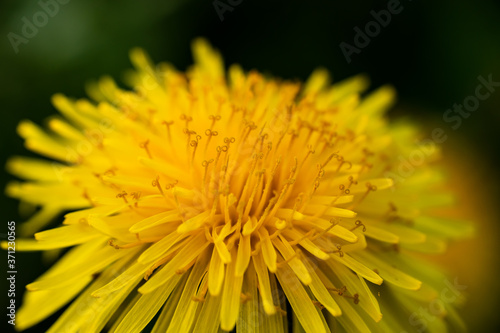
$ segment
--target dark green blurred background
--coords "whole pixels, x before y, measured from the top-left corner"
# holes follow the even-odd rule
[[[50,103],[50,96],[58,91],[73,97],[85,97],[85,82],[108,74],[120,80],[129,67],[128,52],[132,47],[140,46],[147,50],[155,62],[167,60],[182,70],[191,64],[190,43],[197,36],[207,37],[222,53],[227,64],[238,62],[246,69],[255,69],[288,79],[305,79],[313,69],[322,66],[331,71],[335,81],[363,72],[371,76],[373,88],[390,82],[398,89],[399,102],[389,116],[394,118],[405,117],[421,123],[429,129],[435,126],[443,127],[450,138],[442,146],[447,164],[460,166],[462,172],[451,178],[462,186],[465,201],[475,202],[468,217],[478,217],[478,241],[466,243],[469,256],[462,259],[460,249],[452,260],[447,260],[449,270],[467,284],[470,302],[462,311],[473,332],[494,332],[499,320],[495,313],[500,305],[498,281],[492,276],[499,272],[498,247],[492,247],[499,233],[497,224],[499,191],[497,166],[499,162],[500,88],[494,93],[454,132],[442,119],[443,113],[454,104],[473,94],[479,74],[500,82],[500,2],[492,0],[476,1],[400,1],[403,9],[359,54],[353,54],[351,63],[347,63],[339,46],[342,41],[353,45],[354,27],[364,28],[365,24],[373,19],[369,12],[387,8],[388,1],[296,1],[278,2],[250,0],[233,0],[233,10],[225,12],[221,21],[211,0],[131,1],[75,1],[59,5],[59,9],[27,44],[20,44],[17,55],[7,37],[10,31],[22,36],[23,16],[33,21],[33,15],[43,9],[37,1],[4,0],[0,6],[0,105],[1,109],[0,132],[1,166],[9,155],[27,154],[14,129],[20,120],[28,118],[38,123],[55,112]],[[17,254],[18,275],[17,284],[19,291],[46,269],[38,253]],[[21,222],[16,201],[1,196],[0,220]],[[2,171],[0,175],[0,188],[4,188],[11,176]],[[6,303],[6,287],[2,278],[2,309]],[[6,271],[6,255],[0,255],[1,271]],[[37,332],[49,327],[50,321],[30,331]],[[2,311],[0,327],[6,327],[6,318]],[[5,233],[7,229],[3,226],[0,233]],[[466,261],[472,258],[476,264]]]

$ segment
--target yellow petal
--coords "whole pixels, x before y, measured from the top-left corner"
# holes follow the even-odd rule
[[[311,241],[308,237],[304,238],[304,234],[300,233],[297,229],[292,229],[284,230],[283,235],[284,235],[290,238],[295,241],[300,240],[298,244],[299,244],[307,251],[315,256],[320,259],[325,260],[329,259],[330,255],[325,252],[321,250],[318,246]]]
[[[226,331],[231,331],[234,327],[238,318],[240,303],[240,297],[243,280],[243,277],[237,277],[235,274],[236,249],[232,248],[232,260],[227,267],[222,296],[222,302],[220,314],[220,328]]]
[[[250,261],[251,254],[251,250],[250,235],[246,236],[240,235],[240,242],[238,246],[237,256],[236,263],[235,272],[236,276],[240,277],[244,275]]]
[[[129,266],[126,270],[115,278],[110,282],[97,290],[93,291],[92,296],[97,298],[102,297],[107,297],[108,295],[129,285],[143,277],[146,272],[149,268],[149,266],[138,264],[140,263],[134,263]]]
[[[104,247],[97,251],[91,256],[84,257],[70,265],[63,271],[56,275],[40,279],[35,282],[31,283],[25,287],[29,290],[42,290],[60,288],[76,282],[77,280],[101,271],[105,267],[127,254],[128,250],[118,250],[108,245],[104,245]]]
[[[283,239],[281,235],[279,235],[279,239],[277,238],[273,239],[272,241],[274,245],[284,258],[288,261],[287,264],[293,271],[297,276],[305,285],[309,285],[311,283],[312,279],[307,268],[305,266],[303,262],[298,258],[297,259],[296,253],[292,247],[287,241]]]
[[[193,295],[195,295],[198,288],[206,283],[205,279],[202,281],[206,271],[207,265],[207,256],[202,254],[198,259],[189,274],[189,276],[184,286],[182,294],[168,328],[167,333],[185,332],[189,332],[195,320],[195,316],[200,303],[201,302],[193,300]]]
[[[261,228],[259,231],[259,235],[261,242],[261,247],[263,258],[270,272],[276,272],[277,266],[277,257],[276,252],[268,233],[266,228]]]
[[[24,179],[42,181],[47,182],[58,181],[62,180],[61,176],[64,172],[60,172],[61,168],[67,168],[62,164],[55,162],[49,162],[44,160],[26,157],[15,156],[11,158],[7,161],[6,168],[9,172],[20,178]]]
[[[353,257],[366,265],[371,265],[373,268],[378,270],[381,278],[390,283],[403,288],[413,290],[418,290],[421,285],[420,281],[404,273],[400,270],[394,267],[387,262],[380,259],[380,257],[366,251],[359,251],[351,254]],[[357,273],[361,275],[369,280],[370,280],[360,272]]]
[[[200,38],[195,40],[192,44],[192,50],[194,59],[196,63],[202,71],[208,74],[211,78],[216,79],[222,78],[224,74],[223,63],[220,54],[211,47],[206,40]]]
[[[294,273],[288,265],[282,265],[277,270],[276,275],[283,290],[294,312],[306,333],[326,333],[324,326],[315,306],[309,297],[303,286]]]
[[[335,207],[330,207],[325,209],[323,215],[327,216],[336,217],[352,218],[356,217],[357,213],[353,211],[347,209]],[[310,205],[305,208],[304,213],[310,215],[314,215],[319,210],[314,205]]]
[[[365,234],[367,237],[381,241],[393,244],[397,244],[399,241],[399,237],[395,234],[387,231],[374,225],[370,224],[366,229]]]
[[[170,261],[150,278],[139,290],[140,293],[145,294],[150,293],[164,284],[165,282],[170,280],[176,273],[178,269],[183,268],[200,255],[206,248],[209,244],[205,237],[204,233],[199,233],[198,235],[188,238],[180,249]]]
[[[18,310],[17,314],[16,329],[23,330],[36,324],[49,316],[75,297],[92,279],[90,276],[78,280],[74,283],[66,287],[55,290],[44,290],[32,292],[28,291],[25,294],[22,307]]]
[[[345,253],[343,257],[333,254],[331,258],[336,261],[343,264],[358,274],[362,276],[373,283],[380,285],[383,281],[382,277],[377,274],[371,269],[364,265],[360,262],[349,255]],[[327,263],[331,263],[328,260]]]
[[[260,304],[257,288],[257,277],[253,265],[250,265],[246,274],[245,275],[242,288],[242,294],[245,298],[240,306],[240,310],[236,325],[236,331],[239,332],[256,333],[260,332],[261,321],[260,320],[262,316],[260,307],[261,303]]]
[[[304,260],[304,263],[308,269],[310,274],[312,278],[312,282],[309,286],[312,292],[316,298],[327,310],[331,315],[336,316],[341,316],[342,312],[338,305],[333,298],[329,291],[328,291],[318,275],[316,273],[315,269],[308,260]]]
[[[129,230],[132,233],[137,233],[146,229],[166,223],[176,221],[180,221],[181,219],[180,215],[179,215],[178,211],[174,210],[160,213],[146,218],[134,224]]]
[[[174,232],[169,234],[149,247],[148,249],[144,251],[138,259],[138,262],[145,264],[150,263],[158,260],[162,256],[166,255],[166,253],[170,251],[174,245],[188,237],[188,235],[180,235]]]
[[[200,228],[207,219],[210,214],[210,211],[206,211],[202,213],[201,213],[190,219],[184,222],[178,227],[177,232],[180,233],[184,233],[192,231],[197,229]]]
[[[194,327],[193,332],[217,333],[218,331],[220,321],[218,318],[220,311],[222,296],[213,296],[208,294],[204,302],[200,313],[197,319]]]
[[[153,318],[167,299],[180,280],[182,276],[174,274],[170,278],[164,281],[158,289],[158,292],[143,294],[126,315],[120,323],[114,332],[119,333],[140,332]]]
[[[273,301],[272,292],[268,273],[267,268],[264,261],[263,255],[264,254],[260,253],[253,256],[253,265],[257,274],[260,294],[262,299],[262,304],[265,311],[267,315],[273,315],[276,311]]]
[[[78,111],[73,101],[70,101],[68,98],[61,94],[55,94],[52,98],[52,103],[67,119],[71,120],[81,126],[85,128],[99,128],[99,123],[97,120],[93,119]]]
[[[208,289],[211,295],[216,296],[220,294],[224,280],[224,274],[225,270],[224,268],[224,264],[221,260],[217,250],[214,246],[211,257],[210,264],[208,274]]]

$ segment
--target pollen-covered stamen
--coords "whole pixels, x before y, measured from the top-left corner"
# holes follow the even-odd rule
[[[202,162],[202,166],[204,169],[204,171],[202,183],[202,193],[204,197],[207,195],[207,187],[206,189],[207,183],[206,185],[208,171],[209,165],[214,162],[214,159],[208,159],[210,160],[205,160]]]
[[[295,215],[296,212],[302,203],[304,194],[302,191],[301,194],[300,192],[295,200],[293,208],[286,222],[287,222],[287,226],[292,227],[293,219]]]
[[[216,184],[219,179],[217,178],[217,174],[219,162],[221,155],[224,151],[223,147],[217,145],[216,150],[217,154],[215,160],[210,177],[209,182],[209,184],[207,194],[209,194],[216,188],[217,184]],[[227,152],[227,146],[226,148],[225,152],[226,150]]]
[[[304,240],[308,239],[312,240],[315,236],[316,230],[312,229],[311,229],[301,237],[297,239],[288,241],[289,244],[293,246],[298,244]]]
[[[229,179],[228,174],[230,158],[228,154],[226,154],[226,159],[224,163],[221,167],[221,173],[219,182],[219,186],[218,190],[220,191],[224,188],[229,187]],[[227,153],[228,149],[228,147],[226,146],[222,146],[222,152]]]
[[[147,140],[145,141],[140,143],[139,146],[140,148],[145,150],[146,151],[149,158],[152,159],[152,156],[148,147],[149,143],[149,140]]]
[[[184,223],[186,215],[186,210],[182,208],[176,191],[175,190],[176,185],[178,184],[178,180],[173,181],[175,182],[170,183],[165,186],[165,189],[170,191],[173,197],[174,201],[175,204],[180,213],[181,218]],[[171,198],[167,197],[163,192],[163,190],[160,190],[160,191],[162,195],[169,203],[171,202]],[[161,187],[158,182],[157,184],[161,189]]]
[[[335,173],[338,173],[341,169],[344,164],[348,164],[350,166],[346,169],[351,169],[352,167],[352,163],[348,161],[345,161],[343,156],[337,156],[337,161],[338,159],[339,164],[336,170],[335,169]]]
[[[196,135],[195,140],[191,140],[190,142],[190,146],[193,147],[193,151],[191,159],[191,166],[194,161],[196,152],[198,145],[199,141],[202,137],[200,135]]]
[[[115,198],[121,198],[125,201],[124,202],[128,204],[128,201],[126,197],[128,195],[127,192],[123,191],[115,196],[117,197]]]
[[[283,186],[280,194],[269,216],[271,217],[275,215],[276,211],[278,210],[285,199],[287,195],[290,188],[294,186],[297,167],[297,158],[293,158],[295,163],[291,170],[290,174],[288,178]]]
[[[351,209],[351,210],[355,208],[360,204],[361,204],[366,197],[367,197],[370,192],[373,192],[377,190],[377,186],[371,184],[371,183],[368,182],[365,184],[367,189],[361,197],[354,203],[348,208]]]
[[[319,143],[323,143],[323,146],[320,152],[323,153],[327,150],[329,150],[333,149],[335,145],[335,141],[333,139],[338,136],[337,132],[331,131],[328,134],[328,136],[325,135],[318,139],[319,142],[316,144],[319,145]]]
[[[353,299],[354,304],[358,304],[359,302],[359,294],[355,293],[355,294],[351,296],[349,295],[343,294],[343,298],[344,297],[348,298]]]
[[[357,185],[358,183],[358,181],[353,179],[355,178],[352,175],[348,177],[349,185],[347,186],[348,190],[352,185]]]
[[[239,213],[243,213],[242,211],[244,206],[246,202],[247,193],[249,189],[250,185],[253,180],[252,174],[253,176],[255,169],[257,165],[259,156],[255,154],[254,154],[249,162],[250,166],[248,174],[248,177],[246,177],[245,184],[242,188],[240,193],[237,193],[237,196],[239,199],[237,210]]]
[[[373,164],[366,162],[362,162],[361,164],[361,168],[359,172],[359,174],[361,174],[367,172],[371,169],[373,168]]]
[[[170,190],[176,186],[178,184],[178,180],[173,181],[175,182],[169,183],[165,186],[165,189]]]
[[[317,163],[317,167],[318,171],[316,176],[313,182],[313,186],[309,194],[308,198],[310,202],[310,200],[318,188],[319,188],[321,179],[322,179],[325,173],[325,172],[322,165],[318,164]]]
[[[180,119],[180,120],[185,121],[185,128],[187,129],[189,126],[189,121],[190,123],[193,119],[192,117],[185,114],[181,114]]]
[[[322,169],[328,165],[328,164],[334,157],[338,158],[339,157],[338,153],[332,153],[332,155],[331,153],[323,163],[318,166]]]
[[[325,305],[324,307],[323,304],[316,300],[311,300],[314,305],[320,310],[321,310],[325,309]]]
[[[347,287],[345,286],[342,287],[337,289],[338,288],[327,288],[327,289],[336,293],[337,293],[337,295],[347,298],[353,299],[354,304],[358,304],[359,302],[359,294],[357,293],[356,292],[353,296],[345,294],[347,293]]]
[[[297,129],[300,135],[301,130],[304,129],[308,129],[309,131],[306,136],[305,141],[308,142],[313,132],[317,130],[317,128],[315,127],[310,123],[306,120],[303,120],[299,118],[298,121],[298,129]]]
[[[321,232],[315,235],[310,239],[313,240],[314,240],[323,236],[326,234],[333,228],[341,222],[339,220],[335,218],[332,218],[328,221],[332,224],[330,226],[323,230],[321,230]]]
[[[270,174],[267,178],[265,187],[263,192],[260,198],[258,206],[255,212],[255,216],[259,216],[262,212],[267,201],[271,187],[273,179],[281,162],[281,158],[278,158]]]
[[[295,141],[299,136],[300,133],[299,130],[295,129],[292,129],[288,131],[288,133],[290,136],[290,138],[289,147],[293,147]]]
[[[344,286],[340,288],[327,288],[328,290],[335,291],[339,296],[343,296],[346,291],[347,291],[347,287],[345,286]]]
[[[307,152],[304,158],[300,164],[298,168],[299,170],[300,171],[307,160],[311,155],[315,154],[315,150],[313,149],[312,145],[308,145],[307,148]]]
[[[152,181],[152,186],[157,188],[162,196],[165,197],[165,195],[162,188],[160,183],[159,180],[159,176],[155,176],[157,177]]]
[[[130,193],[133,198],[135,201],[134,206],[137,207],[138,207],[138,203],[139,199],[141,196],[141,192],[133,192],[131,193]]]
[[[280,146],[287,133],[288,129],[288,126],[286,129],[280,132],[280,137],[279,137],[275,147],[274,152],[273,158],[276,158],[277,155],[280,150]]]
[[[245,120],[243,121],[244,125],[241,136],[241,140],[239,141],[237,150],[238,154],[240,154],[244,144],[248,142],[247,141],[248,137],[253,130],[257,129],[257,125],[252,121],[247,121]]]
[[[211,138],[217,136],[218,134],[218,132],[211,129],[207,129],[205,132],[205,134],[208,138],[205,147],[205,154],[207,150],[210,142]]]
[[[347,195],[350,194],[350,190],[347,188],[346,188],[344,184],[340,184],[339,186],[340,194],[338,195],[345,195],[343,194]]]
[[[262,133],[262,130],[261,133],[259,136],[258,140],[255,142],[258,143],[260,142],[260,147],[259,151],[262,152],[264,151],[264,143],[269,137],[270,136],[266,133]]]
[[[138,241],[136,242],[126,244],[122,245],[118,245],[114,239],[110,239],[108,240],[108,244],[116,249],[127,249],[142,245],[145,243],[139,239],[138,235],[137,234]]]
[[[132,204],[127,200],[127,197],[128,193],[124,191],[123,191],[115,196],[118,198],[122,198],[124,201],[128,206],[131,210],[134,210],[134,208]]]
[[[189,130],[187,127],[183,129],[183,133],[187,136],[186,151],[188,155],[187,156],[188,160],[189,158],[189,149],[191,142],[191,136],[198,134],[194,131]]]
[[[227,149],[229,149],[231,144],[235,142],[236,139],[233,137],[225,137],[224,140],[224,142],[227,147]]]
[[[257,225],[255,229],[258,230],[266,220],[269,215],[270,212],[272,207],[274,206],[278,199],[278,197],[274,197],[269,200],[269,203],[265,209],[263,214],[260,217],[258,221]]]
[[[257,180],[254,185],[254,187],[248,200],[246,204],[245,210],[243,214],[243,218],[248,217],[253,204],[254,199],[257,192],[262,186],[262,178],[265,173],[265,169],[262,170],[257,172],[256,171]]]
[[[365,232],[366,232],[366,227],[360,220],[356,220],[355,222],[355,226],[349,230],[352,231],[360,227],[362,227],[362,231]]]
[[[272,141],[268,141],[266,147],[267,145],[267,149],[264,157],[264,161],[268,161],[268,158],[270,153],[272,149]]]
[[[221,120],[221,116],[219,115],[209,115],[208,119],[212,121],[210,128],[211,129],[213,129],[215,125],[216,122],[220,120]],[[222,104],[223,103],[219,103],[219,109]]]
[[[324,252],[329,253],[338,253],[340,257],[343,257],[344,256],[344,252],[342,251],[342,247],[341,245],[337,245],[336,248],[338,250],[324,250]]]
[[[172,142],[172,139],[170,126],[174,124],[174,121],[162,121],[162,124],[166,126],[167,132],[168,137],[170,142]]]

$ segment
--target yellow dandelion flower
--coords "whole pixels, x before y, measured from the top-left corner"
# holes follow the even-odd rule
[[[8,170],[26,181],[9,183],[6,194],[40,208],[24,226],[26,233],[38,230],[59,214],[66,211],[63,225],[17,241],[17,250],[32,251],[72,247],[51,269],[28,286],[23,305],[17,316],[17,329],[28,328],[70,303],[48,332],[140,332],[149,324],[153,332],[216,332],[221,331],[254,332],[389,332],[416,331],[443,332],[451,325],[458,329],[464,327],[454,308],[464,297],[459,281],[447,278],[415,254],[443,252],[447,240],[470,234],[469,225],[434,215],[432,208],[450,204],[452,196],[442,189],[442,176],[431,164],[438,151],[433,145],[415,146],[416,131],[406,124],[388,124],[383,115],[393,101],[394,90],[385,86],[362,98],[368,81],[360,75],[330,86],[326,71],[315,71],[306,84],[267,78],[255,71],[246,73],[238,66],[232,66],[226,75],[220,55],[203,40],[193,42],[195,65],[185,74],[164,63],[155,68],[141,50],[132,50],[131,58],[136,70],[127,76],[134,91],[120,89],[110,77],[88,88],[94,102],[55,95],[52,101],[61,114],[48,120],[48,131],[26,120],[17,127],[28,148],[55,161],[18,157],[9,160]],[[402,172],[403,158],[413,159],[411,172]]]

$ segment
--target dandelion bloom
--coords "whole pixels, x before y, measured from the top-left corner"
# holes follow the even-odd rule
[[[26,182],[11,182],[7,187],[7,194],[39,209],[23,227],[25,232],[35,232],[63,212],[67,213],[62,226],[34,234],[35,239],[18,239],[17,249],[26,251],[71,248],[46,273],[28,285],[22,308],[18,311],[17,328],[24,329],[37,323],[70,302],[69,306],[48,331],[53,332],[95,332],[107,329],[116,332],[139,332],[148,326],[155,332],[215,332],[219,330],[243,332],[285,332],[292,330],[311,332],[400,332],[426,329],[430,332],[445,332],[447,327],[464,328],[454,306],[463,299],[461,291],[417,254],[444,252],[447,240],[470,234],[469,225],[440,217],[432,210],[451,203],[452,196],[445,190],[440,172],[432,165],[437,149],[431,144],[415,146],[416,131],[408,124],[388,124],[383,114],[393,102],[393,89],[385,86],[362,98],[368,80],[360,75],[330,86],[325,71],[316,71],[305,84],[272,79],[252,70],[247,74],[238,66],[231,66],[226,75],[220,55],[201,39],[193,43],[195,63],[185,74],[164,63],[155,68],[141,50],[132,50],[131,58],[136,70],[126,77],[134,90],[121,89],[108,77],[89,87],[93,102],[55,95],[52,101],[61,114],[48,120],[48,131],[26,120],[17,127],[28,148],[54,161],[20,157],[11,158],[7,169]],[[411,172],[401,168],[410,162]]]

